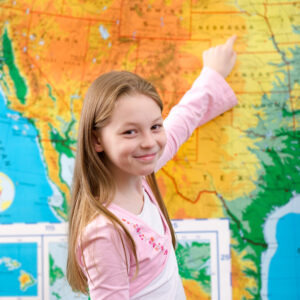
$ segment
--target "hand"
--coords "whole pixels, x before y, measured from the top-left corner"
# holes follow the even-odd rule
[[[209,67],[213,69],[223,76],[225,79],[231,71],[235,63],[236,59],[236,54],[233,49],[233,46],[237,36],[235,35],[233,36],[232,36],[227,40],[225,44],[222,44],[215,47],[210,48],[207,50],[203,52],[203,65]]]

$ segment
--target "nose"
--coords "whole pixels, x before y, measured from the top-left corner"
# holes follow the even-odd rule
[[[155,139],[152,132],[145,132],[142,136],[141,144],[140,144],[142,148],[153,148],[151,147],[155,146]]]

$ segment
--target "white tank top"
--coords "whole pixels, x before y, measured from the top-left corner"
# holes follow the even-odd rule
[[[161,273],[147,286],[129,299],[134,300],[184,300],[186,299],[181,279],[178,272],[178,267],[174,249],[172,247],[165,267]],[[138,216],[140,218],[151,228],[158,233],[162,235],[164,232],[163,224],[158,210],[156,206],[152,203],[147,193],[144,190],[144,205],[142,211]]]

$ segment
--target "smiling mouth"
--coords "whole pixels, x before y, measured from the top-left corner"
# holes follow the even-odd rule
[[[134,158],[144,161],[149,161],[153,160],[156,156],[156,153],[152,153],[150,154],[140,155],[134,156]]]

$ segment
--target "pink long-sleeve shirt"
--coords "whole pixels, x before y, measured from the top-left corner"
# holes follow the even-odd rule
[[[164,269],[172,244],[170,230],[150,188],[143,179],[143,186],[151,201],[158,207],[164,228],[164,234],[160,235],[152,229],[136,215],[112,203],[109,208],[124,224],[135,241],[139,266],[138,276],[134,279],[136,264],[129,242],[123,231],[120,236],[109,220],[101,214],[86,226],[83,236],[83,257],[78,247],[77,256],[79,263],[87,277],[91,299],[103,299],[116,300],[129,299],[151,283]],[[204,68],[190,89],[176,106],[174,106],[165,120],[164,125],[167,137],[167,143],[163,153],[156,166],[156,171],[166,164],[176,153],[181,144],[185,142],[196,128],[230,109],[237,104],[237,100],[232,90],[221,75],[209,68]],[[84,267],[83,258],[86,267]]]

